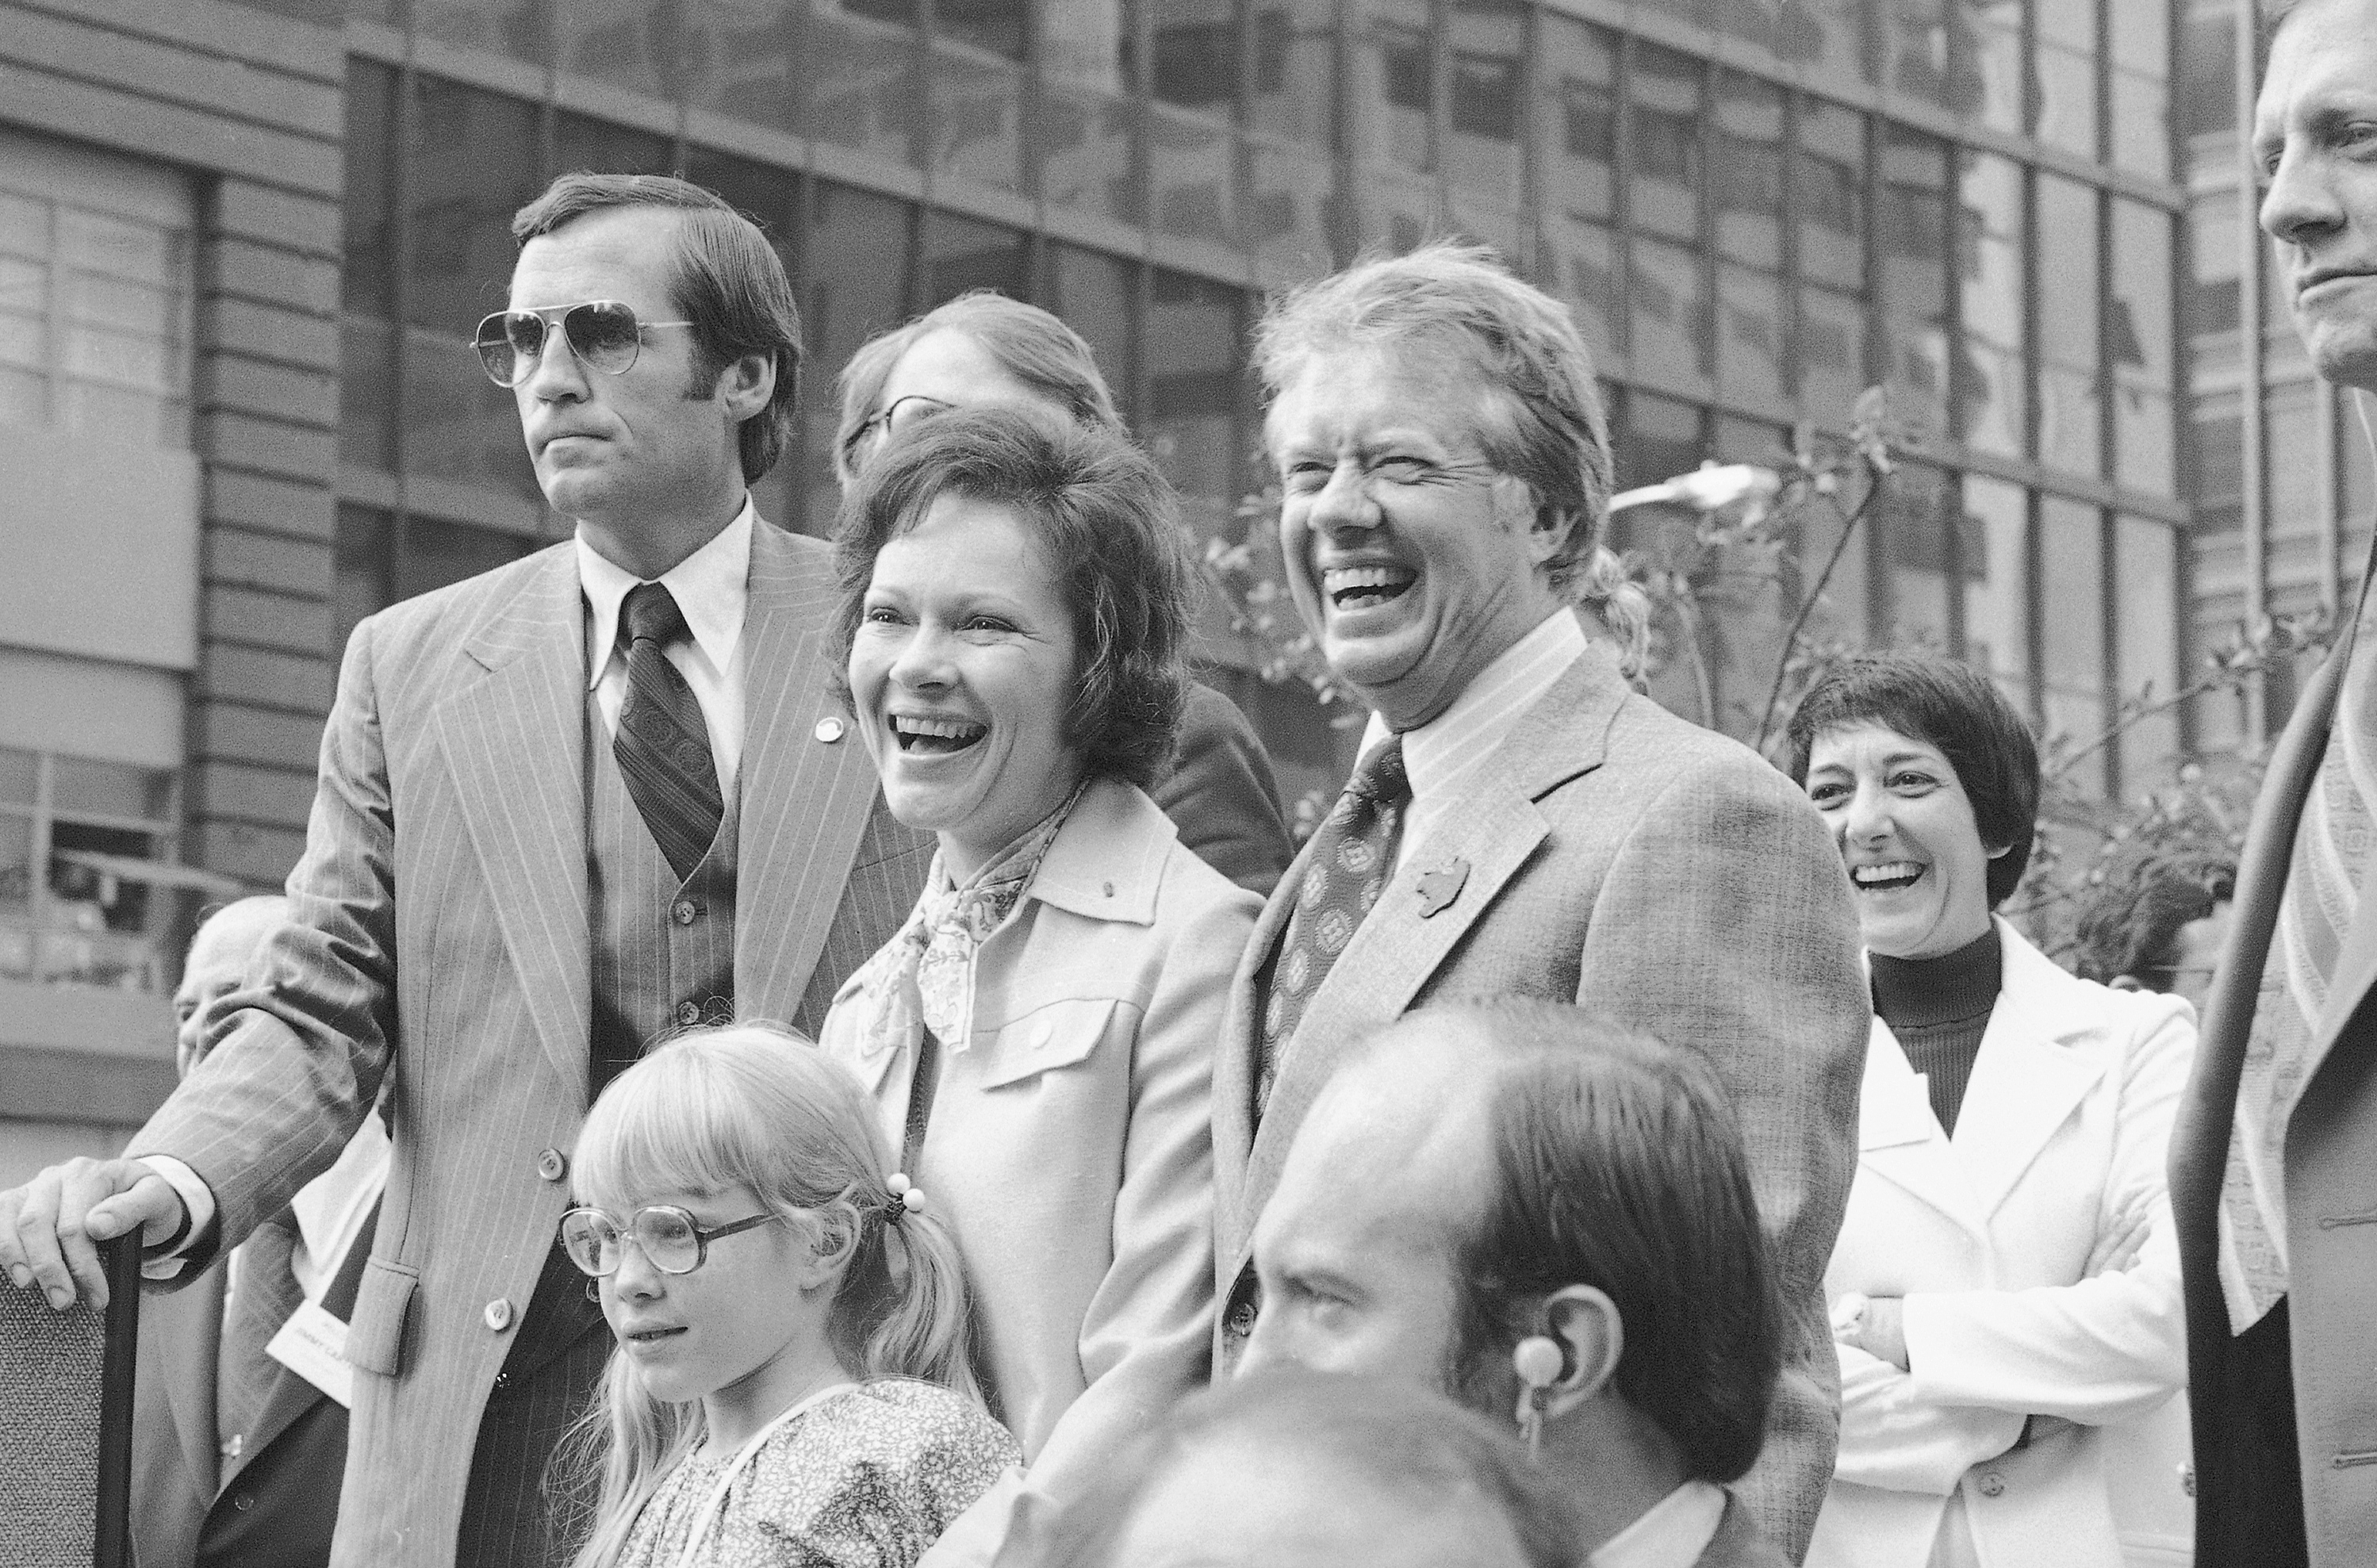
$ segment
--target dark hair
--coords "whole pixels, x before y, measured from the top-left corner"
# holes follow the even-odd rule
[[[847,447],[861,423],[872,415],[884,386],[901,357],[922,338],[940,330],[955,331],[973,341],[1014,378],[1081,423],[1121,433],[1126,429],[1088,342],[1071,327],[1047,310],[987,290],[976,290],[959,295],[929,312],[868,341],[854,353],[838,379],[840,411],[834,452],[836,474],[846,487],[855,477],[846,459]]]
[[[1091,428],[1043,409],[1001,406],[956,411],[928,421],[869,464],[843,499],[836,527],[836,564],[842,592],[836,620],[838,664],[846,669],[878,556],[888,541],[915,526],[941,496],[953,495],[1013,508],[1037,539],[1072,615],[1079,667],[1062,734],[1082,755],[1084,774],[1148,785],[1168,764],[1188,689],[1186,645],[1189,628],[1191,566],[1174,492],[1148,457],[1118,433]],[[851,701],[844,676],[836,676],[845,702]]]
[[[1804,788],[1814,742],[1824,732],[1874,723],[1933,747],[1947,760],[1971,805],[1985,850],[2005,849],[1989,861],[1985,880],[1989,905],[1994,910],[2019,886],[2036,835],[2041,781],[2037,745],[2030,727],[1992,681],[1970,666],[1930,652],[1892,652],[1852,656],[1821,678],[1800,701],[1786,728],[1790,777]]]
[[[1707,1061],[1571,1005],[1534,999],[1499,997],[1433,1005],[1407,1017],[1463,1025],[1484,1042],[1492,1181],[1480,1224],[1458,1251],[1455,1274],[1460,1327],[1454,1371],[1469,1388],[1507,1371],[1514,1344],[1544,1331],[1544,1299],[1571,1284],[1595,1287],[1615,1303],[1624,1329],[1615,1390],[1675,1441],[1691,1475],[1721,1484],[1745,1474],[1760,1453],[1783,1354],[1784,1320],[1769,1241],[1762,1229],[1739,1126]]]
[[[2125,874],[2111,877],[2093,890],[2076,923],[2076,968],[2083,976],[2104,984],[2127,976],[2157,991],[2169,990],[2172,948],[2181,928],[2213,915],[2216,904],[2235,898],[2236,863],[2231,857],[2197,852],[2149,855]]]
[[[1055,1520],[1051,1568],[1130,1568],[1117,1557],[1136,1508],[1160,1486],[1198,1458],[1227,1445],[1285,1461],[1306,1461],[1409,1500],[1414,1509],[1441,1509],[1465,1493],[1507,1523],[1527,1568],[1565,1568],[1581,1560],[1580,1543],[1566,1503],[1508,1431],[1423,1386],[1401,1381],[1285,1368],[1203,1390],[1179,1404],[1159,1426],[1129,1443]]]
[[[593,212],[637,207],[659,208],[678,213],[670,281],[671,307],[692,323],[697,348],[688,397],[708,398],[723,370],[746,354],[762,354],[774,365],[775,380],[769,404],[743,422],[738,432],[739,461],[746,484],[756,482],[772,468],[789,442],[798,395],[800,325],[794,298],[781,260],[754,221],[712,192],[671,175],[578,173],[561,174],[513,218],[512,233],[520,246]]]

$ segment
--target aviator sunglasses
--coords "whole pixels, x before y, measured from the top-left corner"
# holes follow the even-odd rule
[[[624,375],[636,362],[646,329],[692,326],[688,320],[639,321],[631,306],[618,301],[594,300],[571,305],[491,313],[479,323],[472,341],[487,375],[498,386],[515,389],[533,374],[545,348],[549,323],[557,323],[569,350],[586,366],[611,376]]]
[[[780,1220],[781,1215],[770,1211],[705,1230],[688,1211],[674,1205],[651,1205],[634,1212],[625,1227],[604,1210],[584,1206],[567,1211],[559,1223],[557,1238],[573,1264],[586,1275],[599,1278],[615,1274],[622,1262],[624,1241],[631,1237],[654,1269],[667,1275],[689,1275],[704,1263],[710,1241]]]

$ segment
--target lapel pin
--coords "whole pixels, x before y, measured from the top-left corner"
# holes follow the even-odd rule
[[[1423,918],[1431,917],[1452,904],[1460,895],[1471,869],[1466,859],[1455,858],[1447,865],[1423,871],[1417,879],[1416,891]]]
[[[830,745],[842,739],[846,732],[845,722],[839,716],[829,715],[818,720],[812,733],[818,741]]]

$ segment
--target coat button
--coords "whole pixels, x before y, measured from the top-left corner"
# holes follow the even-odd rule
[[[235,1510],[243,1513],[252,1511],[255,1506],[255,1499],[252,1493],[241,1492],[234,1495],[233,1502]]]
[[[695,1001],[688,999],[678,1002],[675,1011],[675,1016],[678,1024],[689,1026],[698,1023],[700,1019],[700,1008]]]
[[[672,916],[679,926],[690,926],[698,919],[701,912],[700,906],[690,899],[679,899],[672,907]]]
[[[1241,1299],[1230,1309],[1224,1332],[1228,1337],[1239,1339],[1249,1337],[1255,1329],[1259,1314],[1257,1304],[1250,1299]]]
[[[1978,1483],[1979,1490],[1984,1496],[1994,1499],[2002,1495],[2006,1490],[2006,1483],[1999,1473],[1990,1470],[1981,1477]]]
[[[540,1178],[548,1182],[558,1182],[567,1172],[567,1159],[558,1149],[547,1147],[536,1155],[535,1167]]]
[[[813,733],[817,740],[829,745],[836,743],[842,738],[847,730],[844,721],[837,716],[830,715],[819,719],[815,726]]]
[[[512,1324],[514,1313],[511,1303],[507,1299],[497,1299],[487,1303],[483,1311],[484,1320],[489,1329],[498,1333],[506,1331]]]

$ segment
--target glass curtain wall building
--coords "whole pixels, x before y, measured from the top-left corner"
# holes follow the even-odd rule
[[[1800,425],[1838,431],[1861,389],[1879,382],[1927,433],[1832,580],[1829,635],[1931,643],[1988,666],[2049,728],[2093,737],[2125,694],[2179,679],[2185,523],[2177,453],[2180,186],[2173,176],[2170,0],[279,0],[269,8],[344,23],[348,56],[338,622],[551,538],[502,392],[480,377],[463,340],[504,289],[509,213],[556,170],[676,169],[764,219],[795,277],[811,344],[804,441],[759,497],[769,517],[816,533],[830,524],[830,380],[865,338],[967,288],[994,287],[1045,304],[1081,329],[1205,533],[1236,538],[1236,500],[1262,483],[1244,333],[1266,290],[1436,233],[1481,239],[1570,304],[1604,368],[1623,485],[1649,484],[1712,458],[1774,461]],[[1654,692],[1733,729],[1744,728],[1772,671],[1780,621],[1773,604],[1672,632]],[[1294,790],[1333,785],[1346,740],[1303,694],[1242,676],[1228,684],[1258,716]],[[2084,763],[2096,787],[2122,794],[2156,775],[2185,738],[2177,721],[2135,728]],[[1672,520],[1633,519],[1620,543],[1651,549]],[[1210,641],[1224,666],[1259,662],[1224,633]],[[1822,521],[1798,545],[1810,557],[1831,548]]]

